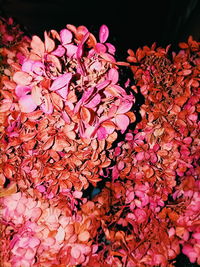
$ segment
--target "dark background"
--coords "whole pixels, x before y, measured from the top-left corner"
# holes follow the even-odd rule
[[[107,24],[110,30],[110,37],[109,41],[114,43],[120,56],[126,56],[126,52],[128,48],[136,49],[140,46],[149,45],[156,41],[159,46],[166,46],[172,43],[172,49],[176,51],[178,42],[182,41],[186,41],[189,35],[193,35],[196,40],[200,40],[200,0],[159,0],[161,1],[149,0],[114,0],[62,0],[0,0],[1,13],[5,15],[9,15],[15,18],[20,24],[24,25],[29,33],[43,36],[43,31],[52,29],[61,30],[66,24],[83,25],[87,26],[90,31],[97,34],[101,24]]]
[[[128,48],[136,49],[141,46],[150,45],[154,42],[163,47],[171,44],[174,51],[178,50],[178,42],[187,40],[188,36],[192,35],[195,39],[200,41],[200,0],[159,0],[161,1],[149,0],[120,0],[116,1],[108,0],[91,0],[89,1],[79,0],[0,0],[0,15],[5,16],[11,16],[26,29],[27,33],[32,34],[36,34],[43,38],[43,31],[52,29],[61,30],[67,24],[74,24],[75,26],[84,25],[97,36],[99,28],[102,24],[106,24],[110,30],[110,36],[109,41],[115,45],[117,49],[118,60],[122,60],[127,56],[126,52]],[[178,256],[176,266],[185,267],[193,267],[198,265],[191,264],[187,258],[182,254]]]

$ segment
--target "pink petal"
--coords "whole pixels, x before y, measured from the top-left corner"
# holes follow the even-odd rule
[[[100,53],[100,56],[106,61],[113,63],[117,62],[116,61],[114,57],[108,53]]]
[[[70,124],[71,120],[67,113],[65,112],[67,111],[63,111],[62,114],[62,116],[64,120],[67,124]]]
[[[101,101],[101,96],[98,94],[97,94],[91,99],[93,100],[89,101],[89,103],[84,106],[88,108],[93,108],[97,106]]]
[[[109,30],[107,26],[106,25],[102,25],[100,28],[99,35],[99,39],[101,43],[107,42],[106,41],[109,35]]]
[[[104,80],[104,81],[97,84],[96,87],[98,90],[98,91],[101,90],[106,87],[110,84],[110,81],[108,80]]]
[[[140,161],[144,159],[144,153],[142,150],[140,153],[139,151],[136,155],[136,159],[139,161]]]
[[[71,31],[68,30],[68,29],[64,29],[60,31],[61,43],[64,45],[70,43],[71,43],[73,35],[72,35]]]
[[[51,91],[55,91],[60,89],[64,87],[68,87],[70,81],[72,77],[72,74],[71,73],[67,73],[65,74],[64,74],[60,76],[55,80],[53,82],[50,88]]]
[[[67,50],[66,55],[71,58],[72,57],[77,53],[77,51],[78,47],[76,45],[70,44],[68,45],[63,46],[67,49],[65,50]]]
[[[55,237],[56,241],[58,242],[62,242],[64,240],[65,236],[65,231],[62,227],[61,225],[58,229],[57,233]]]
[[[83,53],[83,46],[84,44],[87,40],[89,36],[89,32],[87,32],[83,37],[79,45],[78,44],[77,54],[77,58],[81,58]]]
[[[37,207],[33,209],[32,210],[31,221],[37,221],[41,215],[42,214],[42,210],[38,207]]]
[[[43,112],[47,114],[52,114],[53,110],[53,106],[49,95],[48,93],[47,95],[43,96],[43,100],[44,102],[40,107]]]
[[[59,95],[65,99],[67,98],[68,92],[68,86],[66,86],[56,91]]]
[[[34,258],[35,257],[35,253],[33,249],[29,248],[26,248],[26,254],[24,255],[25,259],[30,260]]]
[[[31,70],[32,72],[32,65],[36,62],[32,60],[27,60],[23,63],[22,67],[22,71],[29,73]]]
[[[95,51],[98,53],[102,53],[100,52],[105,53],[107,49],[106,50],[106,46],[100,43],[97,43],[95,47]]]
[[[73,194],[74,197],[79,199],[80,198],[82,197],[83,193],[79,191],[74,191]]]
[[[40,240],[39,239],[35,237],[31,237],[29,241],[29,247],[33,248],[39,245],[40,244]]]
[[[74,247],[72,247],[71,252],[71,256],[76,259],[80,257],[81,253],[81,252],[78,248]]]
[[[43,75],[44,71],[45,71],[45,67],[43,63],[39,61],[36,61],[32,66],[32,70],[35,74],[39,75]]]
[[[61,57],[65,54],[65,48],[63,46],[59,45],[56,50],[54,50],[51,54],[56,56]]]
[[[114,55],[116,50],[114,46],[113,45],[109,43],[105,43],[106,47],[107,45],[108,51],[109,53],[113,55]]]
[[[53,51],[55,47],[55,43],[54,42],[48,35],[46,31],[45,31],[44,35],[45,39],[45,49],[48,53],[49,52]]]
[[[32,80],[32,78],[28,73],[21,71],[16,71],[18,72],[14,73],[13,77],[13,81],[15,82],[19,85],[23,85],[25,86],[30,84]]]
[[[116,121],[116,123],[120,130],[123,132],[126,130],[130,122],[128,116],[124,115],[116,115],[115,119]]]
[[[123,101],[120,105],[117,111],[117,114],[123,114],[129,111],[131,108],[133,104],[132,102],[128,101]]]
[[[31,87],[29,86],[23,86],[17,85],[15,89],[15,92],[16,94],[19,98],[23,96],[27,95],[27,92],[28,94],[31,90]]]
[[[19,100],[19,105],[22,112],[28,113],[32,112],[37,108],[37,104],[33,101],[33,99],[31,95],[24,95],[26,96],[22,96]]]
[[[114,68],[111,68],[108,73],[108,79],[112,81],[112,84],[116,84],[117,83],[119,79],[119,75],[118,71]]]
[[[107,135],[106,129],[104,127],[100,127],[97,131],[97,136],[98,140],[101,140],[106,139]]]

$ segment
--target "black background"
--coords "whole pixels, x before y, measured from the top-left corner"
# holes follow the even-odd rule
[[[87,1],[81,0],[0,0],[1,8],[3,14],[12,16],[21,24],[26,26],[28,32],[32,34],[37,34],[43,36],[43,31],[53,29],[60,30],[67,24],[74,24],[75,26],[84,25],[92,32],[98,34],[99,27],[103,24],[107,24],[110,30],[110,37],[109,41],[113,43],[117,48],[118,54],[124,56],[128,48],[136,49],[140,46],[147,45],[151,45],[154,41],[160,46],[166,46],[172,43],[172,49],[176,51],[178,42],[182,41],[186,41],[189,35],[193,35],[196,40],[200,40],[200,0],[162,0],[158,1],[130,0],[89,0]]]
[[[102,24],[106,24],[110,30],[110,36],[109,41],[115,45],[117,49],[118,60],[125,59],[127,49],[131,48],[135,50],[139,47],[146,45],[150,46],[154,41],[159,46],[166,46],[170,43],[175,52],[178,48],[178,42],[182,41],[186,41],[189,35],[193,35],[196,40],[200,40],[200,0],[171,0],[149,1],[121,0],[116,1],[94,0],[87,1],[79,0],[4,0],[0,0],[0,15],[5,16],[11,16],[26,29],[27,33],[32,34],[36,34],[43,38],[43,31],[52,29],[61,30],[67,24],[74,24],[75,26],[84,25],[97,36],[99,28]],[[176,266],[185,267],[198,266],[190,263],[186,256],[182,255],[178,255]]]

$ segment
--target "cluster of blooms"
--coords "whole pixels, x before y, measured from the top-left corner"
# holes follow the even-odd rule
[[[110,191],[111,203],[110,216],[104,219],[107,226],[107,237],[117,252],[115,260],[112,264],[118,265],[119,259],[122,266],[170,266],[174,258],[181,252],[188,256],[191,262],[200,264],[200,188],[199,177],[200,169],[199,165],[200,145],[200,125],[198,120],[200,93],[199,89],[200,73],[200,57],[199,44],[190,37],[187,43],[180,43],[182,49],[178,54],[173,53],[171,59],[168,53],[168,49],[156,48],[155,45],[137,50],[136,54],[130,49],[128,60],[131,64],[131,68],[133,72],[136,85],[132,86],[133,91],[140,93],[144,96],[144,102],[140,109],[140,121],[135,128],[128,131],[125,136],[125,140],[119,142],[113,152],[113,157],[116,163],[112,168],[112,182],[106,184]]]
[[[37,35],[30,39],[22,34],[18,25],[14,24],[12,19],[1,19],[0,24],[1,51],[2,57],[0,85],[1,97],[0,117],[1,127],[1,166],[0,181],[1,213],[1,264],[6,267],[99,266],[137,266],[174,266],[175,258],[182,251],[193,262],[200,264],[200,184],[198,177],[200,169],[198,165],[199,155],[199,127],[198,118],[200,93],[199,89],[200,59],[199,44],[190,37],[187,43],[180,43],[181,51],[170,57],[167,49],[152,47],[139,48],[136,53],[129,49],[127,62],[117,62],[115,58],[115,47],[106,41],[110,33],[106,25],[101,26],[99,34],[99,43],[86,27],[69,25],[58,33],[55,29],[44,33],[44,43]],[[131,67],[136,85],[131,84],[130,79],[120,85],[119,68]],[[91,197],[85,196],[91,185],[101,187],[100,193]]]

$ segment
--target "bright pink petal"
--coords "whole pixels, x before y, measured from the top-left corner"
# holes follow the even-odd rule
[[[36,62],[32,60],[27,60],[23,63],[22,67],[22,71],[29,73],[31,70],[32,72],[32,65]]]
[[[32,112],[37,108],[37,104],[33,101],[33,99],[31,95],[24,95],[26,96],[22,96],[19,100],[19,105],[22,112],[28,113]]]
[[[29,86],[23,86],[17,85],[15,89],[15,93],[19,98],[23,96],[27,95],[27,92],[28,94],[31,90],[31,87]]]
[[[136,155],[136,159],[139,161],[140,161],[144,159],[144,153],[142,150],[140,153],[139,151]]]
[[[54,50],[51,54],[56,56],[61,57],[65,54],[65,48],[63,46],[59,45],[56,50]]]
[[[113,63],[117,62],[116,61],[114,57],[108,53],[100,53],[101,57],[106,61]]]
[[[123,101],[120,105],[117,111],[117,114],[123,114],[129,111],[131,108],[133,104],[132,102],[128,101]]]
[[[68,86],[66,86],[56,91],[62,98],[66,99],[66,98],[68,94]]]
[[[36,61],[32,66],[32,70],[35,74],[39,75],[43,75],[44,71],[45,71],[45,67],[43,63],[39,61]]]
[[[97,131],[97,136],[98,140],[101,140],[106,139],[107,135],[106,129],[104,127],[100,127]]]
[[[104,80],[104,81],[97,84],[96,87],[98,90],[98,91],[101,90],[106,87],[110,84],[110,81],[108,80]]]
[[[51,91],[55,91],[60,89],[64,87],[68,87],[70,81],[72,77],[72,74],[71,73],[68,73],[64,74],[60,76],[55,80],[54,81],[51,86],[50,89]]]
[[[113,45],[109,43],[105,43],[106,47],[107,45],[108,51],[109,53],[113,55],[114,55],[116,50],[114,46]]]
[[[87,40],[89,36],[89,32],[87,32],[83,37],[79,45],[78,44],[77,54],[77,58],[81,58],[83,53],[83,46],[84,44]]]
[[[71,58],[72,57],[77,53],[77,51],[78,47],[76,45],[70,44],[68,45],[64,45],[64,46],[66,49],[67,50],[66,55]]]
[[[117,125],[122,132],[124,132],[127,128],[130,122],[128,116],[124,115],[118,115],[115,117],[116,123]]]
[[[101,43],[107,42],[106,41],[109,35],[109,30],[107,26],[106,25],[102,25],[100,28],[99,35],[99,39]]]
[[[94,96],[90,102],[89,100],[89,103],[84,106],[88,108],[93,108],[97,106],[101,101],[101,96],[98,94]]]
[[[70,43],[71,43],[73,35],[72,35],[71,31],[68,30],[68,29],[64,29],[60,31],[61,43],[64,45]]]
[[[105,53],[106,51],[107,50],[105,45],[100,43],[97,43],[95,47],[95,51],[98,53]]]
[[[112,81],[112,84],[116,84],[117,83],[119,79],[119,75],[118,71],[114,68],[111,68],[108,73],[108,79]]]

